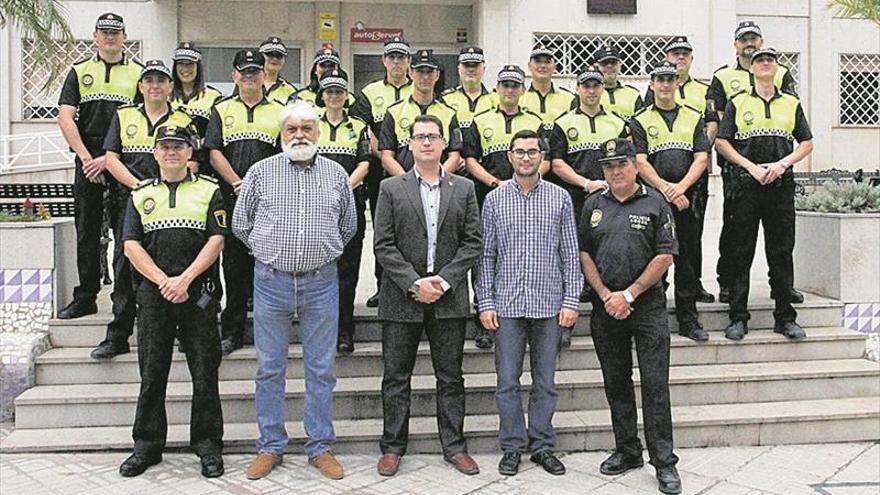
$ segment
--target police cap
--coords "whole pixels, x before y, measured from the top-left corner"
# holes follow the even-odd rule
[[[286,57],[288,52],[286,46],[280,38],[272,36],[260,44],[259,48],[259,52],[263,54],[279,54]]]
[[[581,68],[578,72],[577,77],[577,84],[581,85],[589,81],[596,81],[600,83],[604,83],[604,76],[598,68],[594,65],[590,65]]]
[[[540,44],[536,44],[533,48],[530,54],[530,60],[540,57],[546,57],[552,60],[556,59],[554,51]]]
[[[778,52],[773,48],[769,47],[767,48],[761,48],[754,51],[751,56],[750,62],[754,64],[756,60],[761,57],[771,57],[775,60],[778,60]]]
[[[176,47],[173,57],[173,61],[183,61],[197,63],[201,61],[202,53],[192,42],[182,42]]]
[[[348,84],[348,77],[345,71],[338,69],[334,69],[324,73],[321,77],[319,82],[321,91],[332,88],[347,90]]]
[[[413,69],[428,68],[436,70],[439,69],[440,65],[433,54],[433,50],[423,49],[417,51],[411,66]]]
[[[754,34],[762,38],[762,32],[759,26],[753,21],[744,21],[739,23],[735,31],[735,39],[738,40],[744,36],[748,34]]]
[[[512,82],[523,85],[525,80],[525,72],[517,65],[510,64],[502,67],[498,74],[497,79],[497,83],[506,82]]]
[[[458,64],[479,64],[485,62],[484,53],[481,47],[472,45],[461,48],[458,60]]]
[[[635,158],[636,154],[635,148],[629,140],[622,138],[616,138],[605,142],[601,146],[603,157],[597,160],[598,163],[604,166],[614,161],[619,161],[628,158]]]
[[[96,20],[95,31],[102,30],[120,31],[125,32],[125,27],[122,16],[117,14],[108,12],[101,15]]]
[[[677,78],[678,74],[677,68],[676,64],[665,61],[660,64],[654,67],[650,72],[650,76],[652,80],[656,78],[667,77]]]
[[[139,80],[143,80],[147,75],[154,74],[161,74],[171,81],[172,77],[172,72],[170,68],[166,66],[163,60],[159,59],[153,59],[151,60],[147,60],[141,70]]]
[[[383,55],[398,54],[409,56],[410,54],[410,45],[403,37],[395,36],[395,37],[384,40]]]
[[[688,50],[689,51],[693,51],[693,47],[689,42],[686,36],[676,36],[669,41],[664,48],[664,53],[668,53],[675,50],[680,49]]]
[[[162,125],[156,129],[155,136],[156,134],[155,143],[157,144],[162,141],[178,141],[186,143],[188,146],[192,146],[193,136],[187,127],[185,127],[174,125]]]
[[[252,50],[241,50],[236,53],[233,62],[234,70],[241,72],[247,69],[258,69],[262,70],[264,68],[265,60],[262,53]]]
[[[618,48],[612,44],[608,43],[596,51],[593,57],[593,63],[600,63],[607,60],[612,60],[621,61],[622,59],[621,54]]]
[[[330,62],[337,66],[341,65],[340,64],[340,53],[331,47],[324,47],[317,50],[314,59],[314,65],[320,65],[325,63]]]

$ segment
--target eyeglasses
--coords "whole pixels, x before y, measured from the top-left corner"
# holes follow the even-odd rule
[[[418,134],[411,136],[411,140],[415,142],[423,142],[427,140],[430,143],[434,143],[442,139],[442,135],[435,133],[428,134]]]
[[[523,159],[526,155],[530,158],[536,158],[542,154],[542,151],[539,149],[527,149],[529,150],[521,149],[515,149],[510,152],[514,155],[513,156],[519,159]]]

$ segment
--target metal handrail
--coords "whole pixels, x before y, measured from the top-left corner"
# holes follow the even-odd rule
[[[69,150],[60,131],[50,131],[41,133],[0,135],[0,175],[16,173],[63,169],[74,167],[74,155]]]

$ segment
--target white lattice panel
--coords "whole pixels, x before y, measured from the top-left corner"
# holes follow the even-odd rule
[[[799,58],[800,54],[796,52],[779,52],[778,57],[778,63],[787,67],[795,82],[795,92],[800,94],[800,62]]]
[[[614,45],[621,51],[622,59],[621,76],[647,76],[651,68],[663,61],[664,57],[663,48],[673,36],[604,35],[535,33],[533,46],[540,44],[556,52],[557,68],[559,75],[566,76],[576,75],[578,69],[590,63],[592,55],[600,48],[608,44]]]
[[[880,54],[841,54],[839,69],[839,125],[866,126],[880,126]]]

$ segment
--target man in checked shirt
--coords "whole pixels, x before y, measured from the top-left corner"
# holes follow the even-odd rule
[[[557,400],[554,377],[561,338],[561,327],[573,327],[578,317],[579,298],[584,282],[578,259],[577,232],[571,198],[565,190],[542,179],[538,171],[543,158],[538,134],[531,130],[522,130],[513,135],[507,155],[514,172],[513,180],[507,181],[487,195],[482,212],[484,243],[481,271],[477,291],[481,323],[487,330],[496,332],[495,362],[497,375],[496,401],[500,418],[499,442],[503,455],[498,467],[500,474],[511,476],[517,473],[522,452],[531,451],[531,461],[541,465],[548,472],[555,475],[565,474],[565,467],[552,452],[557,440],[552,422]],[[532,383],[529,400],[528,430],[523,415],[520,386],[526,343],[529,347]]]
[[[293,316],[298,316],[302,335],[306,390],[303,423],[308,436],[305,447],[310,463],[329,479],[342,479],[343,469],[331,452],[335,437],[332,421],[332,396],[336,381],[334,369],[338,320],[338,277],[336,261],[354,235],[357,226],[355,204],[346,171],[337,163],[316,154],[320,124],[315,110],[308,102],[300,101],[284,107],[279,117],[283,152],[253,164],[243,180],[232,222],[233,234],[247,246],[255,258],[254,279],[254,337],[258,363],[255,398],[259,437],[257,441],[258,455],[245,474],[250,479],[264,478],[281,461],[289,440],[285,427],[285,382],[289,336]]]

